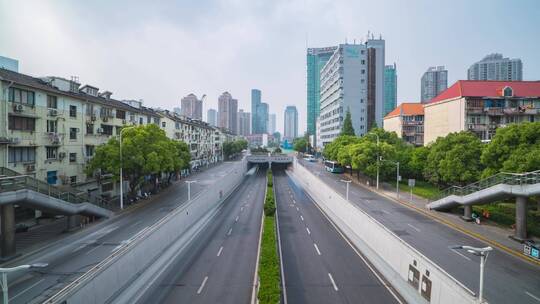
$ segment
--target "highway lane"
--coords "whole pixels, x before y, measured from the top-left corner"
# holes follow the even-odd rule
[[[19,264],[38,262],[45,262],[50,263],[48,267],[38,272],[29,272],[23,277],[10,284],[10,303],[39,303],[47,298],[108,256],[126,242],[163,217],[169,212],[187,201],[187,185],[183,182],[174,184],[169,188],[154,196],[152,202],[136,207],[132,210],[77,233],[52,245],[45,249],[17,262]],[[208,187],[218,185],[220,180],[225,177],[241,163],[238,162],[226,162],[199,173],[191,175],[189,179],[199,181],[191,185],[191,192],[192,198]]]
[[[286,299],[288,303],[399,303],[401,300],[394,296],[395,292],[378,276],[353,247],[334,227],[302,189],[287,176],[284,171],[275,171],[274,182],[277,202],[279,226],[282,252],[282,259],[285,281]]]
[[[170,268],[153,288],[141,299],[140,303],[250,303],[253,291],[262,215],[266,181],[264,169],[253,176],[248,178],[223,204],[218,214],[197,238],[196,242],[186,253],[179,256]]]
[[[451,250],[448,246],[457,245],[469,245],[483,247],[488,245],[463,233],[459,232],[426,216],[355,184],[351,182],[349,194],[350,201],[376,219],[395,233],[401,238],[440,266],[451,275],[474,291],[478,292],[479,272],[479,258],[462,251]],[[485,286],[484,290],[485,298],[491,303],[540,303],[540,267],[524,261],[499,250],[495,249],[490,255],[487,261],[485,273]],[[300,160],[307,168],[345,197],[346,187],[342,181],[343,175],[326,172],[323,165],[319,163],[311,163]]]

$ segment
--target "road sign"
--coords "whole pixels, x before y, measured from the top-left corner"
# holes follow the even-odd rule
[[[523,250],[525,255],[538,259],[540,259],[540,249],[535,246],[534,244],[530,243],[526,243],[524,246],[524,250]]]
[[[408,179],[408,186],[410,187],[414,187],[415,185],[415,179]]]
[[[402,177],[400,176],[398,176],[398,181],[401,181],[402,179]]]

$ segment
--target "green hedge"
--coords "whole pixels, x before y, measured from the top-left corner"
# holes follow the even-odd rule
[[[489,220],[506,227],[509,227],[515,223],[515,202],[498,202],[495,203],[477,206],[473,206],[473,211],[480,215],[482,214],[482,210],[485,210],[489,212],[490,216]],[[527,219],[527,230],[530,235],[540,236],[540,212],[536,211],[533,207],[538,203],[534,202],[529,202],[528,206]]]
[[[267,176],[268,181],[267,184],[267,190],[265,199],[264,210],[265,215],[269,217],[273,217],[276,209],[275,200],[273,190],[273,179],[272,172],[268,169]]]

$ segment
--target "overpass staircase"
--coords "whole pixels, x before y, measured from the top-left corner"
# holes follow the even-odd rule
[[[464,219],[470,220],[472,212],[472,205],[478,205],[490,203],[500,200],[515,198],[516,202],[516,229],[514,239],[523,240],[527,238],[526,231],[527,203],[528,197],[540,195],[540,170],[536,171],[521,173],[500,173],[463,187],[454,186],[446,189],[441,194],[438,200],[432,202],[427,205],[427,209],[438,210],[448,210],[454,207],[460,206],[464,206]]]

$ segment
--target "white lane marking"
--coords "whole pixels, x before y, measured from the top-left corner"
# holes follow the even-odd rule
[[[11,300],[12,300],[23,294],[29,290],[36,286],[45,280],[46,279],[42,279],[28,287],[17,294],[10,298],[8,299]]]
[[[353,190],[354,191],[350,191],[355,195],[360,195],[358,192]]]
[[[418,232],[420,232],[420,229],[419,229],[414,226],[410,224],[407,224],[408,226],[412,228]]]
[[[293,204],[297,203],[296,202],[293,198]]]
[[[138,221],[129,226],[129,228],[130,228],[139,224],[141,221]]]
[[[386,214],[391,214],[387,211],[382,209],[380,211]]]
[[[239,218],[239,217],[238,215],[235,219],[235,222],[238,222]]]
[[[86,252],[85,255],[87,255],[96,250],[103,245],[101,244],[98,245],[92,249]]]
[[[73,250],[72,249],[72,253],[73,253],[87,246],[87,244],[83,244]],[[96,241],[94,240],[92,240],[92,243]]]
[[[208,278],[208,276],[205,276],[205,277],[202,282],[198,290],[197,289],[197,294],[200,294],[202,291],[205,285]]]
[[[299,209],[300,208],[296,207],[297,211],[299,211]]]
[[[244,208],[245,207],[241,207],[240,211],[243,212]]]
[[[466,256],[454,249],[451,249],[452,251],[466,259],[470,261],[472,260],[470,258]]]
[[[218,258],[221,254],[223,249],[223,246],[221,246],[217,254]]]
[[[525,291],[526,294],[536,300],[536,301],[540,302],[540,297],[538,297],[534,295],[527,291]]]
[[[301,220],[304,221],[304,219],[302,215],[300,215]]]
[[[316,243],[314,243],[314,246],[319,256],[320,254],[321,256],[321,253]]]
[[[231,235],[232,231],[232,228],[230,228],[227,234],[227,235]]]
[[[311,233],[309,229],[309,228],[306,227],[307,232],[310,236]]]
[[[338,291],[338,288],[331,274],[332,273],[328,273],[329,278],[332,284],[335,291]]]

